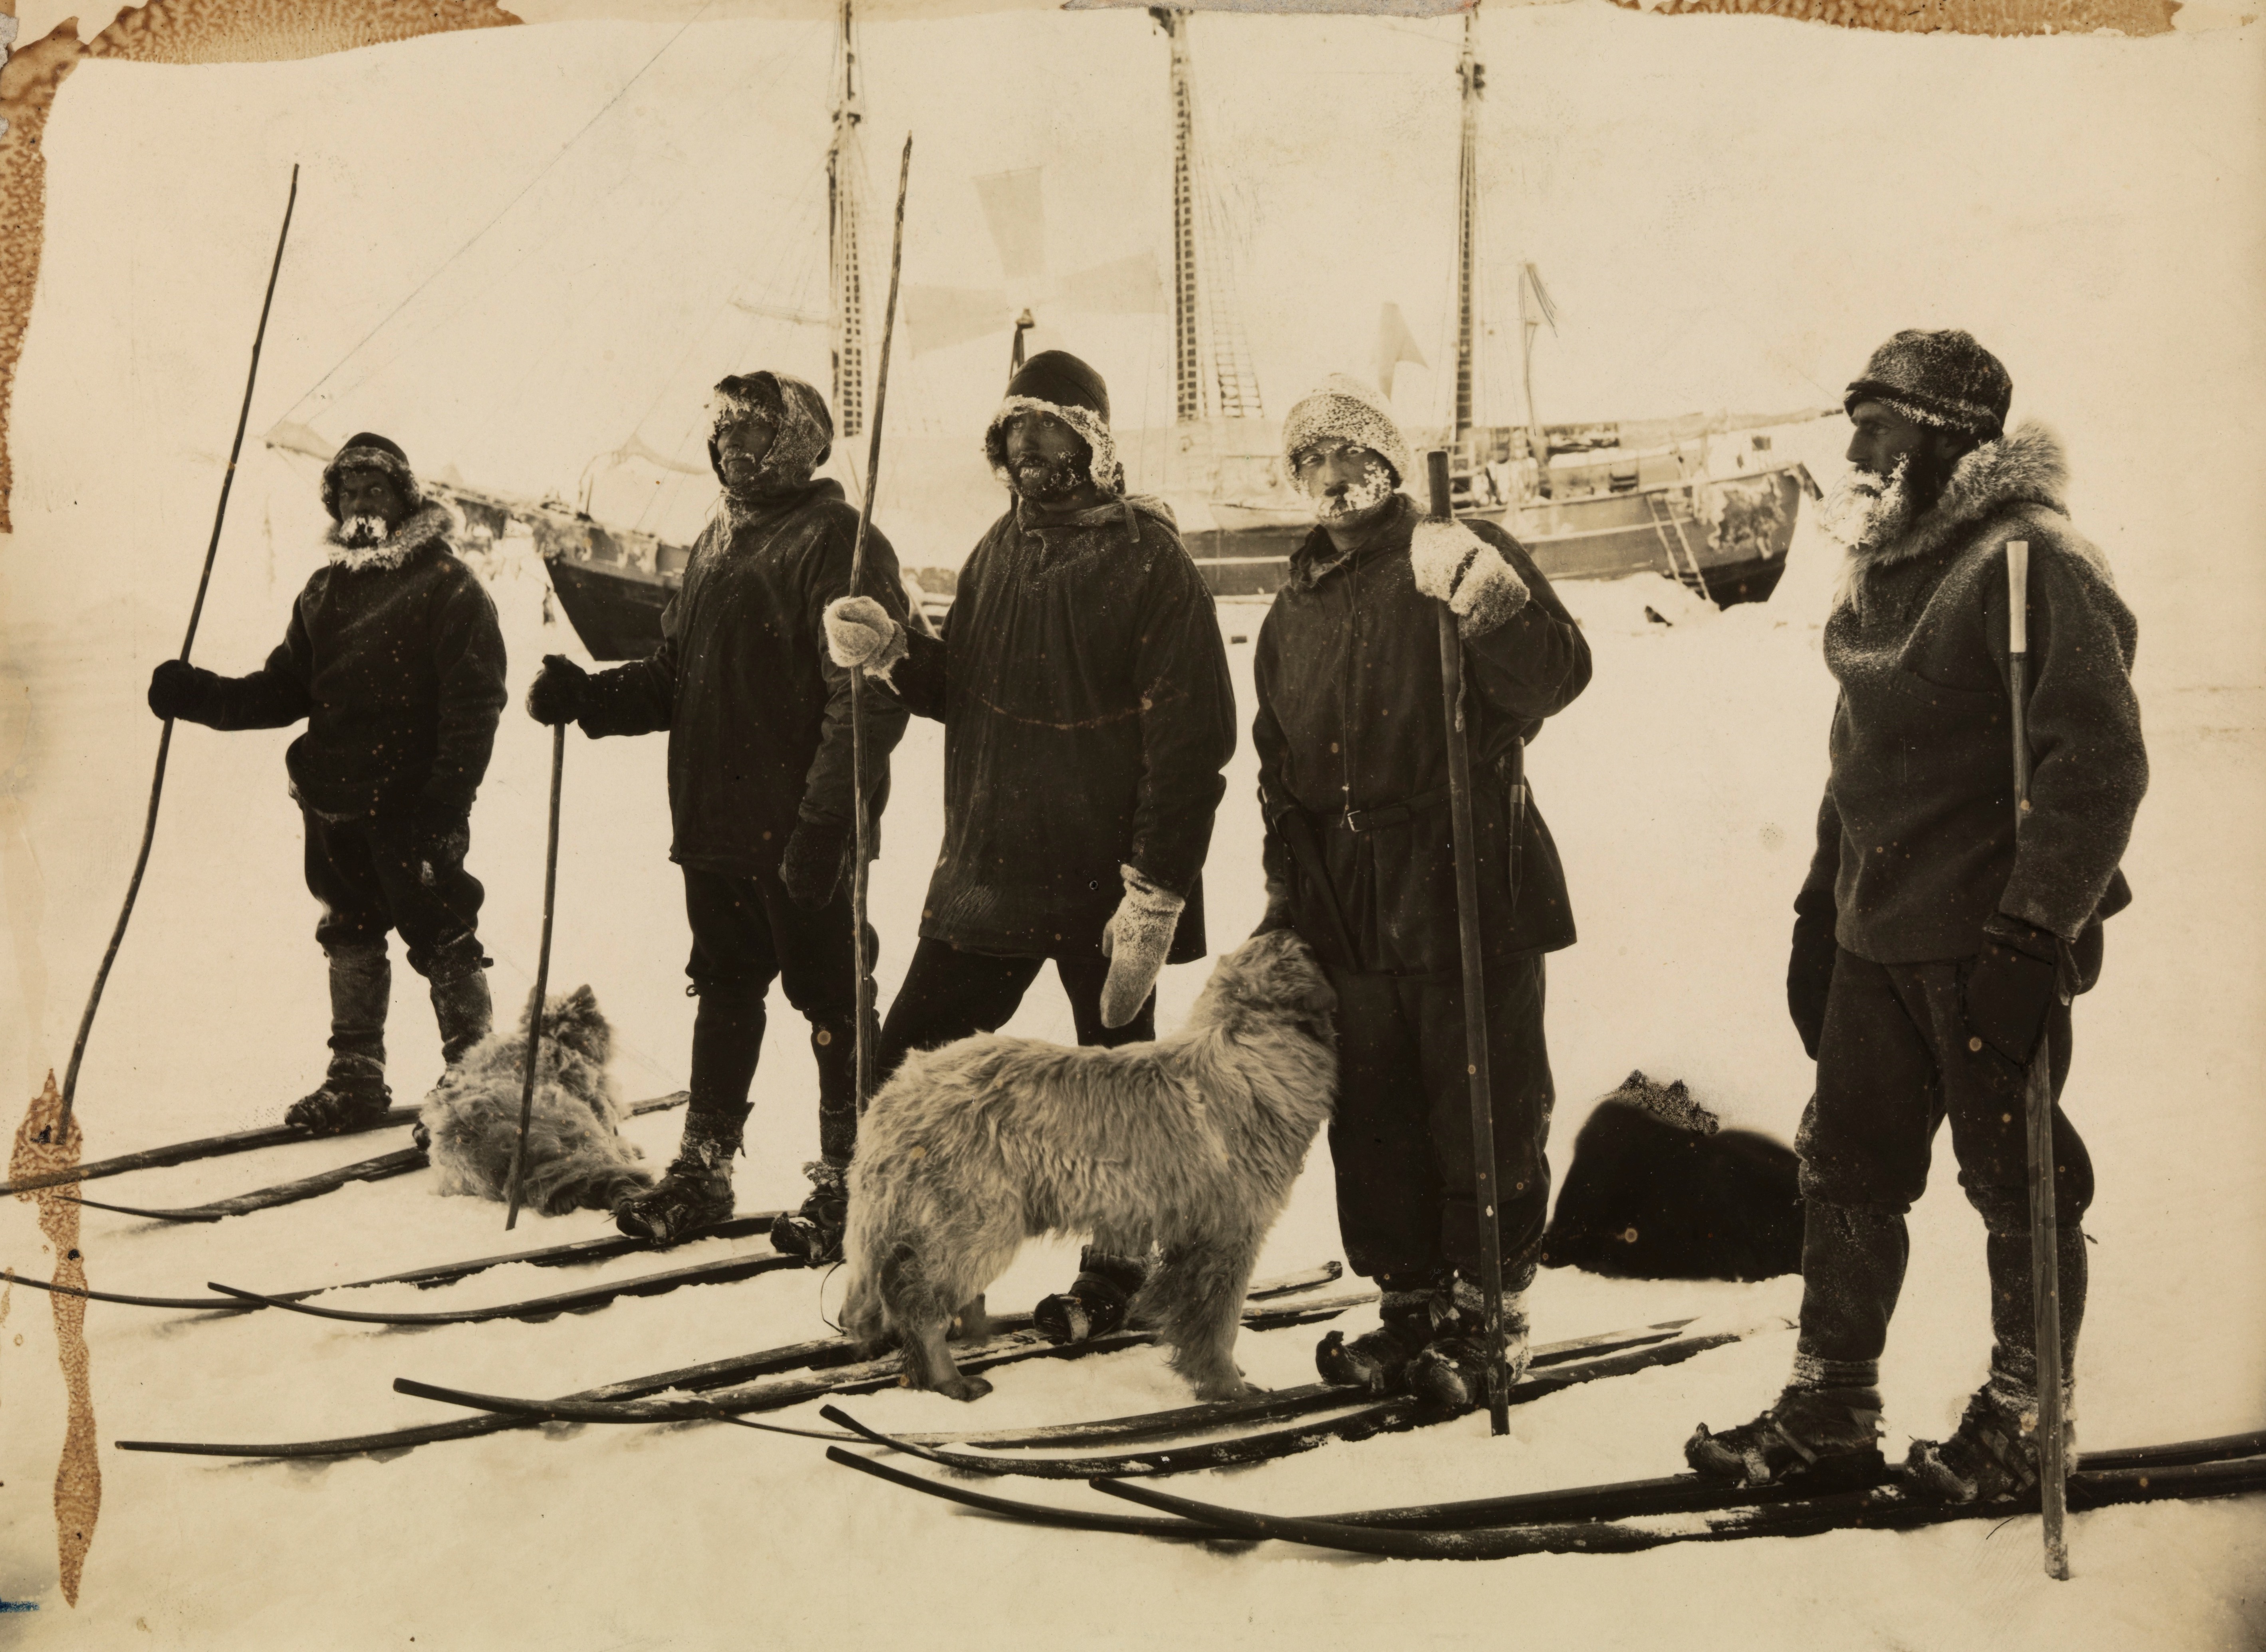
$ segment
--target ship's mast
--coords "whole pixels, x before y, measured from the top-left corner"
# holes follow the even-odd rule
[[[1473,422],[1473,363],[1478,196],[1477,147],[1480,99],[1483,91],[1484,69],[1476,55],[1476,6],[1466,14],[1463,46],[1458,66],[1462,105],[1458,206],[1457,340],[1453,448],[1460,452]]]
[[[1159,7],[1151,13],[1168,37],[1170,50],[1170,92],[1173,148],[1173,196],[1174,364],[1177,422],[1200,422],[1204,415],[1203,378],[1199,339],[1195,190],[1192,174],[1193,123],[1185,14]]]
[[[835,88],[834,135],[828,154],[830,284],[829,313],[832,368],[832,403],[837,430],[844,438],[858,435],[863,429],[865,321],[859,240],[862,170],[858,147],[858,127],[862,118],[852,0],[842,0],[839,11],[841,76]]]

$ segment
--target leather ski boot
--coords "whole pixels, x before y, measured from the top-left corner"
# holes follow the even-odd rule
[[[620,1232],[666,1246],[681,1243],[730,1218],[735,1208],[730,1164],[741,1144],[744,1109],[737,1119],[727,1120],[705,1112],[689,1114],[678,1153],[658,1184],[626,1195],[614,1206],[613,1216]]]
[[[1685,1446],[1686,1463],[1702,1476],[1751,1486],[1795,1480],[1862,1485],[1879,1480],[1886,1470],[1877,1443],[1881,1430],[1881,1400],[1871,1361],[1805,1371],[1798,1356],[1797,1374],[1771,1407],[1750,1422],[1715,1435],[1701,1423]]]
[[[1085,1341],[1110,1334],[1123,1326],[1130,1302],[1147,1278],[1147,1259],[1112,1254],[1088,1245],[1081,1254],[1080,1273],[1067,1291],[1045,1297],[1033,1310],[1033,1326],[1054,1342],[1065,1344]]]
[[[2041,1479],[2039,1410],[2036,1386],[1995,1372],[1970,1399],[1956,1430],[1944,1441],[1914,1441],[1902,1470],[1902,1479],[1913,1494],[1942,1502],[1958,1504],[2003,1501],[2035,1493]],[[2075,1428],[2070,1417],[2070,1391],[2065,1388],[2063,1423],[2065,1460],[2074,1460]]]
[[[383,1122],[392,1104],[384,1077],[384,1029],[390,1000],[391,970],[383,939],[374,943],[344,944],[328,950],[329,988],[332,1005],[331,1056],[325,1080],[314,1091],[291,1104],[284,1116],[285,1127],[309,1137],[327,1137],[370,1129]]]
[[[769,1234],[773,1247],[782,1254],[800,1257],[808,1266],[820,1266],[840,1260],[847,1213],[846,1167],[819,1160],[802,1166],[814,1187],[798,1211],[778,1217]]]
[[[427,1094],[426,1106],[459,1069],[466,1054],[488,1036],[492,1029],[493,1005],[484,969],[487,964],[476,939],[469,937],[447,949],[449,955],[435,965],[428,987],[440,1035],[444,1071]],[[413,1125],[413,1140],[420,1150],[429,1150],[430,1134],[421,1119]]]
[[[1453,1283],[1450,1297],[1453,1313],[1409,1365],[1407,1386],[1429,1413],[1458,1416],[1488,1403],[1484,1292],[1475,1282],[1459,1278]],[[1527,1317],[1523,1310],[1523,1289],[1505,1289],[1502,1306],[1500,1344],[1506,1371],[1506,1387],[1523,1378],[1531,1363]]]
[[[1341,1330],[1327,1333],[1316,1349],[1316,1368],[1325,1382],[1382,1396],[1406,1391],[1409,1366],[1431,1341],[1440,1324],[1451,1313],[1445,1282],[1382,1275],[1378,1278],[1382,1295],[1379,1327],[1348,1341]]]

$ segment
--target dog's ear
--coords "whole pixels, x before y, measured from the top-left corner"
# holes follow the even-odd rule
[[[598,1065],[604,1065],[610,1049],[610,1028],[600,1011],[591,988],[586,983],[571,993],[552,1000],[546,1013],[546,1032],[560,1047],[574,1050]]]

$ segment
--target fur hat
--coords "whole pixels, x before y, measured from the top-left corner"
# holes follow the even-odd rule
[[[716,439],[722,428],[737,420],[753,415],[772,430],[771,444],[761,464],[757,492],[767,495],[800,488],[830,456],[834,431],[830,413],[821,392],[808,383],[787,374],[766,370],[727,376],[715,386],[711,400],[712,422],[707,450],[720,483],[724,479]]]
[[[320,501],[333,521],[339,520],[338,489],[340,477],[350,470],[376,471],[388,477],[402,493],[405,509],[412,515],[428,500],[412,471],[403,449],[389,438],[365,431],[350,437],[327,463],[320,479]]]
[[[1957,433],[1982,443],[2000,439],[2012,397],[2012,380],[2004,366],[1967,332],[1904,330],[1875,351],[1860,377],[1846,388],[1845,413],[1866,399],[1881,401],[1914,422]]]
[[[1367,386],[1345,375],[1331,375],[1320,389],[1296,404],[1284,423],[1283,442],[1286,464],[1294,470],[1298,453],[1320,440],[1334,438],[1355,442],[1380,455],[1392,470],[1397,486],[1407,486],[1417,479],[1414,461],[1388,404]]]
[[[1005,426],[1016,414],[1027,412],[1044,413],[1062,421],[1087,443],[1091,455],[1089,475],[1093,484],[1113,497],[1123,492],[1123,474],[1108,423],[1110,415],[1107,391],[1101,376],[1085,362],[1065,351],[1049,350],[1034,356],[1011,378],[1005,397],[985,429],[984,450],[991,468],[1004,483],[1008,479],[1005,460]]]

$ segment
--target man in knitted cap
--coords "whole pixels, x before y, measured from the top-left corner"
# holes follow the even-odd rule
[[[295,601],[285,639],[258,672],[231,679],[172,660],[156,667],[147,697],[153,713],[227,730],[309,725],[286,754],[291,790],[304,819],[306,882],[323,910],[315,933],[328,959],[332,1013],[331,1056],[325,1082],[287,1110],[287,1125],[317,1137],[366,1129],[383,1122],[391,1106],[383,1038],[391,986],[385,934],[398,931],[413,968],[428,978],[446,1063],[452,1065],[488,1032],[492,1010],[476,924],[484,888],[464,867],[471,808],[489,760],[505,694],[506,653],[493,604],[474,574],[451,553],[452,516],[421,490],[399,445],[367,432],[350,438],[324,470],[320,497],[333,523],[325,537],[325,559]]]
[[[1824,634],[1824,660],[1840,684],[1815,856],[1796,905],[1788,1005],[1817,1077],[1798,1141],[1805,1203],[1804,1296],[1794,1373],[1776,1403],[1753,1422],[1716,1435],[1701,1426],[1685,1452],[1701,1473],[1747,1482],[1880,1473],[1878,1363],[1905,1270],[1905,1213],[1924,1189],[1935,1129],[1948,1117],[1963,1190],[1983,1217],[1995,1341],[1990,1372],[1948,1440],[1913,1444],[1905,1479],[1920,1492],[1957,1502],[2014,1495],[2037,1484],[2037,1374],[2023,1074],[2043,1042],[2049,1050],[2064,1371],[2070,1371],[2087,1294],[2086,1243],[2080,1224],[2094,1186],[2087,1150],[2057,1103],[2071,1063],[2071,998],[2098,979],[2104,920],[2131,900],[2119,865],[2147,778],[2138,705],[2128,677],[2137,632],[2101,552],[2070,526],[2062,444],[2035,420],[2005,432],[2013,385],[2002,365],[1964,332],[1904,332],[1881,347],[1847,392],[1852,472],[1832,523],[1849,546],[1844,580]],[[2007,748],[2009,614],[2007,541],[2029,545],[2027,727],[2034,766],[2018,836]]]
[[[884,1027],[879,1071],[884,1078],[908,1053],[1004,1025],[1047,961],[1055,962],[1081,1044],[1111,1046],[1154,1038],[1153,985],[1162,966],[1205,955],[1201,872],[1234,741],[1232,693],[1212,602],[1162,501],[1124,493],[1101,377],[1074,355],[1049,350],[1019,371],[985,433],[985,454],[1013,498],[967,559],[941,638],[920,637],[861,601],[838,604],[828,616],[836,657],[887,682],[911,711],[945,722],[945,842],[924,908],[920,943]],[[1072,1289],[1040,1305],[1041,1328],[1070,1341],[1113,1329],[1144,1276],[1144,1261],[1089,1250]]]
[[[1354,1271],[1376,1280],[1383,1294],[1381,1327],[1349,1342],[1333,1332],[1317,1352],[1325,1379],[1380,1393],[1414,1391],[1431,1407],[1459,1412],[1484,1397],[1487,1358],[1480,1279],[1484,1232],[1473,1143],[1458,901],[1437,614],[1444,600],[1457,617],[1463,648],[1492,1097],[1508,1358],[1514,1377],[1524,1368],[1525,1324],[1517,1299],[1533,1276],[1548,1203],[1547,1123],[1554,1096],[1544,1034],[1544,955],[1575,941],[1565,884],[1551,836],[1524,787],[1519,748],[1587,686],[1591,662],[1583,634],[1523,547],[1491,522],[1431,523],[1402,486],[1416,479],[1414,462],[1386,404],[1361,384],[1339,376],[1294,407],[1283,428],[1287,466],[1314,505],[1318,525],[1297,549],[1255,645],[1256,724],[1269,902],[1264,927],[1290,925],[1315,947],[1338,994],[1340,1100],[1330,1129],[1342,1242]]]
[[[591,737],[668,730],[673,859],[682,866],[693,946],[687,970],[697,998],[688,1110],[679,1153],[657,1187],[624,1200],[615,1216],[624,1232],[673,1245],[729,1218],[734,1208],[730,1161],[740,1150],[774,979],[809,1023],[819,1080],[820,1159],[805,1166],[814,1187],[802,1211],[774,1225],[773,1244],[790,1251],[837,1218],[856,1135],[857,969],[849,874],[854,832],[851,677],[827,657],[821,618],[827,603],[847,595],[859,518],[838,482],[811,475],[830,451],[832,420],[818,391],[783,373],[727,376],[715,390],[710,451],[724,498],[696,542],[682,587],[662,616],[663,641],[650,657],[592,676],[562,656],[548,656],[527,698],[530,714],[547,725],[575,720]],[[902,736],[906,717],[885,695],[865,697],[866,801],[877,851],[890,752]],[[868,529],[862,586],[897,621],[907,612],[894,550],[881,531]]]

